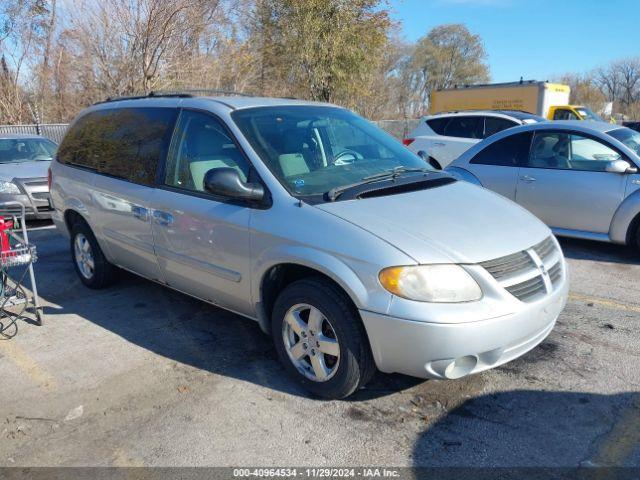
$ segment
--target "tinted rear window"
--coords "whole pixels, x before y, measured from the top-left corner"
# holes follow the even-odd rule
[[[91,169],[104,174],[117,177],[140,184],[150,184],[154,183],[158,163],[166,153],[177,111],[170,108],[125,108],[95,111],[83,116],[66,135],[58,151],[57,158],[59,162]]]
[[[485,128],[484,137],[486,138],[505,129],[513,127],[517,125],[517,123],[507,119],[499,117],[485,117]]]
[[[517,166],[525,162],[528,156],[532,135],[530,131],[506,137],[491,144],[474,156],[470,162],[472,164],[479,164],[499,166]]]
[[[483,117],[477,116],[460,116],[451,118],[451,119],[444,130],[444,135],[453,137],[477,139],[482,139],[484,127]]]
[[[445,117],[443,118],[437,118],[431,119],[426,122],[431,129],[438,135],[444,135],[444,130],[446,126],[451,119],[450,117]]]

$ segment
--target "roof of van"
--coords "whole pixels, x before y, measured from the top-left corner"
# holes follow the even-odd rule
[[[331,104],[291,98],[263,97],[257,97],[246,95],[201,95],[185,93],[174,93],[168,94],[154,93],[144,96],[111,98],[93,105],[117,104],[124,107],[127,102],[134,102],[138,104],[158,103],[162,102],[166,105],[167,101],[175,100],[176,102],[187,99],[204,100],[211,100],[222,104],[234,110],[248,108],[268,106],[299,105],[336,106]]]
[[[336,106],[328,103],[310,101],[298,99],[290,98],[258,97],[234,96],[225,96],[223,97],[202,97],[223,103],[235,109],[248,108],[262,106],[300,105],[311,105]]]

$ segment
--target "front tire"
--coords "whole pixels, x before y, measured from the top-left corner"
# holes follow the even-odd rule
[[[70,243],[72,260],[77,274],[84,285],[93,289],[100,289],[110,285],[116,280],[117,274],[117,268],[109,262],[104,255],[90,227],[84,221],[79,221],[72,226]]]
[[[328,399],[340,399],[348,396],[368,382],[375,371],[375,367],[365,330],[356,310],[346,295],[332,283],[322,278],[310,278],[297,281],[286,287],[277,298],[272,314],[272,333],[276,349],[280,360],[289,374],[306,389],[316,396]]]

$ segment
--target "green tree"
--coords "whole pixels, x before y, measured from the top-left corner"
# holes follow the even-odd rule
[[[340,101],[366,89],[370,73],[379,67],[388,41],[388,31],[392,23],[386,5],[379,0],[259,0],[255,17],[258,27],[262,74],[261,81],[266,94],[272,92],[267,83],[276,82],[275,90],[285,90],[294,95],[322,101]]]
[[[423,103],[427,104],[431,91],[439,89],[452,87],[456,85],[480,83],[489,81],[489,68],[485,62],[486,54],[482,40],[479,35],[472,34],[464,24],[451,24],[436,27],[418,41],[412,56],[412,64],[414,71],[414,80],[415,88],[421,92]]]

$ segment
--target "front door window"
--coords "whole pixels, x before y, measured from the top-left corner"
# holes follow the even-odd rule
[[[621,159],[621,155],[610,147],[594,139],[576,134],[561,132],[536,133],[534,139],[528,166],[535,168],[605,172],[608,164],[612,161]]]
[[[233,168],[238,171],[242,180],[246,182],[249,170],[248,164],[244,157],[219,120],[209,115],[194,111],[183,111],[179,118],[166,168],[164,183],[169,186],[199,192],[204,192],[204,179],[207,171],[217,168]]]

